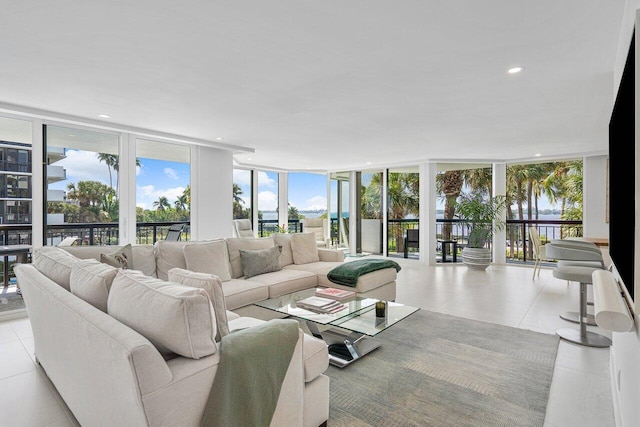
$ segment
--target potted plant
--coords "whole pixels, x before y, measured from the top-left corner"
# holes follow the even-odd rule
[[[460,197],[456,204],[456,215],[469,229],[468,241],[462,252],[464,264],[472,269],[485,270],[489,265],[491,261],[491,253],[487,245],[490,241],[494,232],[503,231],[506,225],[503,214],[506,208],[506,198],[502,196],[487,197],[480,194],[471,195],[467,194]]]

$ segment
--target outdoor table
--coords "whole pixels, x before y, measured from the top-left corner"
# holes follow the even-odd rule
[[[16,256],[16,262],[21,263],[25,263],[28,259],[28,255],[32,249],[32,245],[9,245],[7,246],[0,246],[0,256],[3,256],[3,269],[4,285],[5,287],[9,285],[9,265],[8,260],[9,256]]]

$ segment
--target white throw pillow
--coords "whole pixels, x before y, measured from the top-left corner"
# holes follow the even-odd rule
[[[291,245],[293,256],[293,260],[296,265],[305,264],[319,261],[319,258],[316,240],[315,233],[296,233],[291,235]]]
[[[33,265],[43,274],[66,289],[70,291],[70,277],[72,268],[74,264],[81,260],[61,248],[45,246],[35,249],[33,256]]]
[[[232,278],[236,279],[241,277],[244,275],[241,261],[240,250],[259,250],[274,247],[274,241],[270,236],[265,238],[227,238],[226,240],[231,268]]]
[[[222,281],[227,281],[231,280],[231,274],[229,264],[229,257],[226,242],[223,239],[206,242],[194,242],[184,246],[183,251],[186,263],[186,269],[192,271],[217,275]]]
[[[181,268],[186,269],[186,263],[183,248],[191,242],[158,241],[154,244],[156,256],[156,272],[157,278],[164,280],[168,280],[168,271],[172,268]]]
[[[88,259],[79,261],[72,266],[70,278],[70,287],[71,293],[75,295],[104,312],[107,312],[107,304],[109,292],[113,281],[117,273],[118,269],[110,265],[98,261],[94,259]]]
[[[280,259],[280,265],[283,267],[294,263],[292,250],[291,245],[291,234],[283,233],[274,233],[272,236],[276,246],[280,245],[282,248]]]
[[[217,348],[215,340],[216,332],[215,314],[208,295],[204,290],[168,282],[147,276],[136,270],[119,270],[112,284],[108,299],[108,314],[147,338],[162,354],[167,355],[174,353],[188,358],[197,359],[216,353]]]
[[[228,322],[225,298],[222,287],[222,281],[214,275],[204,273],[200,273],[178,268],[173,268],[168,272],[169,281],[196,288],[204,289],[207,293],[212,303],[215,313],[217,330],[216,341],[219,342],[223,336],[229,334]]]

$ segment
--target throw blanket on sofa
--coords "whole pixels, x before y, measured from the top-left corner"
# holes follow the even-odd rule
[[[378,270],[389,268],[395,268],[397,272],[401,269],[400,265],[395,261],[384,259],[363,259],[347,262],[332,269],[327,275],[328,279],[333,282],[342,285],[353,287],[355,287],[360,276]]]
[[[274,319],[257,326],[240,330],[223,337],[221,343],[219,365],[201,422],[201,427],[235,426],[252,427],[269,426],[275,410],[285,376],[299,336],[299,324],[293,319]]]

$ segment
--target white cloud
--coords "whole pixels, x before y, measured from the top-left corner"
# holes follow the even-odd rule
[[[176,180],[178,179],[177,171],[174,169],[167,167],[163,169],[164,175],[171,179]]]
[[[268,191],[263,191],[258,194],[258,205],[260,210],[265,211],[274,211],[277,206],[277,196],[274,192]]]
[[[137,195],[136,205],[141,207],[148,208],[148,206],[153,206],[153,202],[157,201],[162,196],[166,197],[172,205],[177,199],[177,198],[183,194],[185,188],[180,186],[166,189],[156,189],[154,185],[138,186],[137,189]]]
[[[326,197],[318,195],[311,198],[306,201],[304,205],[305,207],[298,210],[326,210],[327,206],[327,201]]]
[[[55,166],[62,166],[66,171],[68,181],[76,182],[89,180],[98,181],[108,185],[110,183],[109,178],[109,170],[106,164],[98,160],[96,152],[76,150],[66,150],[66,158],[52,164]],[[112,183],[115,188],[116,184],[116,172],[112,170]]]
[[[233,169],[233,182],[241,186],[251,186],[251,172],[247,170],[237,169]],[[269,177],[267,173],[263,171],[257,171],[258,175],[258,184],[260,188],[277,188],[277,183],[275,179]]]
[[[235,169],[233,171],[233,182],[241,186],[244,186],[251,185],[251,173],[249,170]]]

